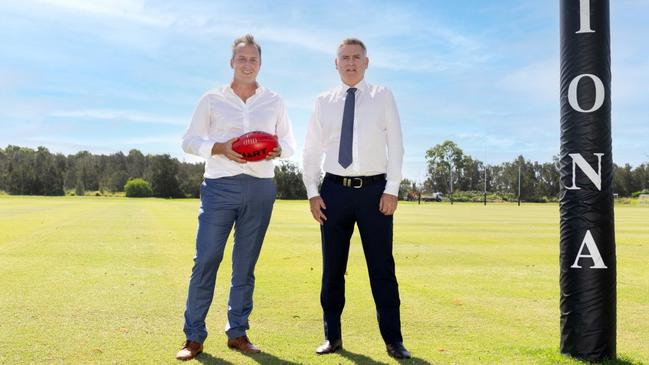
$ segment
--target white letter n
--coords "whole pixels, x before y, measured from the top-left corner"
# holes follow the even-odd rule
[[[597,172],[591,167],[581,154],[576,153],[568,154],[572,159],[572,187],[566,187],[566,189],[571,190],[578,190],[581,188],[576,185],[576,167],[578,166],[586,175],[593,183],[597,189],[601,191],[601,162],[603,153],[595,153],[594,155],[598,157],[598,168]]]

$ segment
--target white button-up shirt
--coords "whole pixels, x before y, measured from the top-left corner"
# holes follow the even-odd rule
[[[295,149],[295,141],[293,136],[291,123],[284,103],[279,95],[261,86],[257,88],[255,93],[244,102],[233,90],[229,84],[206,92],[199,101],[190,124],[182,140],[182,147],[185,152],[202,157],[206,160],[204,178],[217,178],[245,174],[261,178],[272,178],[274,174],[274,165],[272,161],[263,160],[255,162],[239,163],[232,161],[221,155],[211,155],[212,148],[215,143],[222,143],[251,131],[262,131],[278,136],[278,141],[281,148],[281,158],[291,157]]]
[[[356,85],[352,152],[353,160],[351,165],[344,169],[339,163],[338,159],[343,113],[347,89],[351,87],[343,84],[318,96],[309,124],[305,141],[303,156],[303,178],[309,199],[318,195],[318,185],[321,174],[322,157],[325,156],[322,167],[325,172],[341,176],[370,176],[384,173],[388,176],[384,193],[397,196],[401,179],[402,162],[404,153],[399,115],[392,93],[385,87],[368,84],[363,80]]]

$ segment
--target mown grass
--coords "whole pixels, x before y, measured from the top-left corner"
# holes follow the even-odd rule
[[[175,200],[77,197],[49,198],[0,196],[0,364],[174,364],[174,355],[183,340],[182,315],[193,254],[198,200]],[[405,343],[415,357],[407,364],[580,364],[559,354],[558,267],[558,206],[554,204],[491,204],[400,204],[395,220],[395,252],[402,304],[402,321]],[[358,235],[354,234],[347,277],[347,302],[343,319],[344,353],[318,357],[313,352],[322,339],[319,293],[321,262],[318,226],[308,214],[306,201],[278,201],[256,272],[255,308],[251,317],[250,338],[267,352],[249,357],[227,349],[223,333],[231,260],[227,254],[219,272],[216,295],[208,318],[209,336],[198,362],[210,364],[395,364],[386,354],[378,331],[366,270]],[[621,363],[649,363],[649,208],[640,206],[617,206],[616,215],[618,266],[618,352]]]

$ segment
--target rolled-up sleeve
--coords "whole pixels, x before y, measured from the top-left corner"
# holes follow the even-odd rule
[[[209,138],[210,118],[210,104],[208,95],[204,95],[199,102],[194,112],[191,122],[182,139],[182,149],[187,153],[200,156],[206,159],[210,158],[213,145],[216,141]]]
[[[318,185],[321,173],[321,167],[324,150],[322,144],[322,131],[319,116],[319,112],[318,101],[316,101],[307,129],[303,153],[303,181],[307,191],[307,195],[309,199],[316,196],[319,196]]]
[[[387,182],[383,193],[398,196],[399,187],[402,177],[402,167],[404,151],[399,113],[392,93],[388,90],[386,97],[385,107],[386,107],[385,113],[387,125]]]

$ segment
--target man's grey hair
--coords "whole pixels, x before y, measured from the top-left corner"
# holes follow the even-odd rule
[[[234,40],[232,47],[232,59],[234,59],[237,47],[242,44],[245,45],[252,45],[256,47],[258,51],[260,59],[261,59],[261,47],[255,40],[252,34],[247,34],[245,35],[240,37]]]
[[[365,45],[360,39],[354,38],[347,38],[343,40],[342,40],[338,47],[338,50],[342,47],[346,45],[359,45],[363,50],[363,54],[367,56],[367,50]]]

